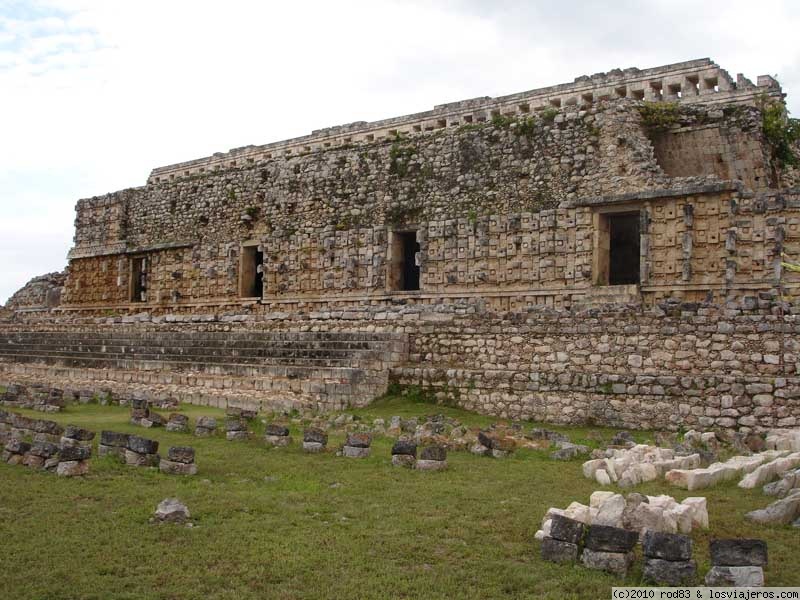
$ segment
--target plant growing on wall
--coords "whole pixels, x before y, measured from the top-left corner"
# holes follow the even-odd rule
[[[800,142],[800,119],[790,118],[787,110],[782,102],[771,101],[764,98],[760,102],[762,113],[762,130],[767,140],[771,145],[773,159],[777,161],[780,167],[800,165],[800,159],[797,155],[795,146]]]
[[[643,125],[650,131],[659,132],[667,131],[680,122],[680,110],[678,104],[674,102],[644,102],[636,107],[642,118]]]

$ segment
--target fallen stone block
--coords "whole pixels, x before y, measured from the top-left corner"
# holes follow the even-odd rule
[[[745,489],[750,489],[761,486],[786,472],[800,465],[800,453],[795,453],[784,457],[778,458],[768,463],[763,464],[748,474],[739,482],[738,487]]]
[[[370,447],[360,447],[345,445],[342,449],[342,455],[346,457],[353,458],[367,458],[370,454]]]
[[[198,437],[207,437],[212,436],[215,434],[217,427],[217,422],[215,418],[206,416],[202,416],[198,418],[195,426],[194,435]]]
[[[707,507],[707,500],[703,497],[686,497],[680,504],[687,506],[691,509],[692,527],[700,527],[707,530],[709,526],[709,521]]]
[[[130,466],[151,467],[157,467],[160,462],[160,455],[153,453],[138,453],[129,449],[125,449],[125,463]]]
[[[168,498],[160,502],[155,512],[155,517],[158,521],[174,523],[185,523],[190,517],[190,513],[186,505],[176,498]]]
[[[91,448],[83,446],[62,446],[59,450],[59,457],[60,461],[83,461],[88,460],[91,456]]]
[[[541,553],[542,559],[552,562],[561,563],[576,562],[578,558],[580,550],[578,545],[549,537],[543,537],[541,545]]]
[[[161,459],[159,462],[159,470],[163,473],[173,475],[196,475],[197,471],[197,465],[193,463],[187,463],[174,461],[167,459]]]
[[[591,524],[589,527],[585,542],[586,548],[594,551],[624,553],[631,552],[639,540],[639,536],[638,532],[610,526],[598,525]]]
[[[95,437],[95,432],[73,425],[67,425],[64,430],[62,437],[80,441],[92,441]]]
[[[657,558],[649,558],[645,558],[643,570],[643,577],[646,582],[662,586],[669,586],[674,587],[690,585],[695,580],[697,568],[694,560],[673,561]]]
[[[724,586],[735,587],[762,587],[764,583],[763,567],[757,566],[713,566],[705,576],[705,584],[708,586],[715,586],[720,587]]]
[[[710,541],[710,554],[711,564],[715,566],[766,566],[768,562],[767,545],[763,540],[755,539],[735,538],[733,539],[715,539]]]
[[[616,552],[601,551],[585,548],[581,557],[582,562],[587,568],[604,571],[624,577],[633,561],[633,556],[632,552],[626,552],[622,553]]]
[[[392,454],[392,465],[395,466],[408,468],[413,469],[416,465],[416,460],[415,456],[408,454]]]
[[[361,448],[368,448],[371,446],[372,436],[368,433],[358,432],[356,433],[351,433],[347,435],[346,446]]]
[[[189,432],[189,418],[185,415],[177,413],[171,413],[169,416],[165,427],[167,431],[173,432],[184,433]]]
[[[580,545],[586,532],[586,525],[582,522],[562,515],[555,514],[549,519],[550,523],[548,531],[548,535],[554,539],[576,545]]]
[[[306,428],[303,433],[303,439],[304,449],[306,448],[306,444],[316,444],[320,449],[310,451],[319,451],[327,445],[328,441],[328,434],[319,428]]]
[[[795,490],[785,497],[772,503],[765,508],[749,512],[745,516],[746,519],[762,525],[786,525],[792,522],[800,516],[800,490]]]
[[[393,445],[391,452],[392,455],[408,455],[416,458],[417,452],[417,445],[415,442],[408,440],[397,440]]]
[[[642,541],[643,553],[647,557],[659,559],[663,559],[667,561],[689,561],[692,557],[692,542],[691,538],[685,535],[673,534],[655,531],[647,531]]]
[[[174,446],[169,448],[167,456],[168,460],[187,464],[194,463],[195,459],[195,452],[194,448],[185,446]]]
[[[138,454],[153,454],[157,453],[159,445],[159,441],[152,440],[134,435],[129,435],[127,443],[127,449]]]
[[[85,460],[75,460],[65,461],[61,460],[58,464],[56,472],[58,476],[70,477],[86,475],[89,470],[89,461]]]
[[[596,517],[592,519],[592,524],[612,526],[618,528],[622,528],[622,519],[624,510],[626,506],[625,498],[620,494],[613,494],[600,504]]]

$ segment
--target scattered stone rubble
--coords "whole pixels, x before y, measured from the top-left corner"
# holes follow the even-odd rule
[[[648,531],[689,534],[696,527],[708,529],[708,516],[706,499],[701,497],[689,497],[679,503],[671,496],[647,496],[636,493],[631,493],[624,497],[620,494],[606,491],[596,491],[591,494],[588,506],[574,501],[565,509],[551,507],[544,516],[541,529],[536,532],[535,538],[540,540],[550,535],[553,515],[559,515],[574,519],[588,525],[606,525],[636,531],[642,536]]]
[[[198,418],[195,426],[194,435],[198,437],[206,437],[213,436],[216,432],[217,426],[217,422],[215,418],[207,416],[202,416]]]
[[[15,384],[4,385],[5,391],[0,394],[0,402],[7,406],[27,408],[44,412],[60,412],[65,406],[65,395],[62,389],[39,384],[23,385]]]
[[[73,446],[62,446],[59,451],[59,462],[57,468],[57,474],[60,476],[78,476],[88,474],[89,466],[89,459],[91,456],[91,447],[75,445]]]
[[[691,584],[696,575],[696,564],[692,557],[692,539],[686,535],[647,531],[642,541],[644,560],[643,576],[645,580],[656,585],[676,587]]]
[[[674,485],[691,491],[711,487],[719,483],[741,477],[753,472],[760,466],[766,462],[770,462],[785,455],[787,451],[768,450],[751,456],[735,456],[724,462],[714,463],[705,468],[679,469],[668,471],[665,475],[666,481]]]
[[[764,584],[763,567],[767,565],[767,546],[764,541],[755,539],[717,539],[710,542],[710,554],[712,567],[706,575],[705,582],[708,586],[760,587]]]
[[[341,450],[341,454],[346,457],[353,458],[365,458],[369,456],[372,439],[371,433],[356,432],[347,435],[346,441]]]
[[[328,436],[326,432],[318,428],[312,427],[304,429],[303,434],[303,451],[309,453],[319,453],[324,451],[327,445],[328,440]]]
[[[264,439],[267,444],[274,447],[284,447],[290,445],[292,441],[290,434],[289,428],[283,425],[275,423],[271,423],[266,426],[265,430]]]
[[[72,425],[67,425],[61,438],[60,443],[62,447],[69,446],[79,446],[92,448],[92,441],[95,437],[95,432]]]
[[[585,477],[596,480],[600,485],[607,485],[616,484],[620,487],[626,488],[657,479],[669,470],[680,468],[689,468],[700,467],[700,458],[699,454],[677,457],[673,449],[659,447],[642,444],[637,444],[627,448],[610,448],[606,451],[607,457],[593,459],[583,463],[583,473]]]
[[[128,438],[127,445],[125,452],[125,464],[133,466],[158,467],[160,461],[160,457],[158,453],[159,442],[131,434]]]
[[[162,458],[159,463],[159,470],[163,473],[173,475],[196,475],[197,471],[197,466],[195,463],[195,451],[193,447],[179,446],[174,447],[170,447],[166,459]]]

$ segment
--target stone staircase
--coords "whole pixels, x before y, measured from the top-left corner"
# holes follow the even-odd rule
[[[10,383],[43,382],[70,389],[102,386],[120,395],[143,394],[172,397],[182,401],[219,406],[233,405],[258,410],[297,408],[332,410],[364,405],[387,390],[389,368],[406,360],[407,344],[403,334],[352,332],[307,332],[237,331],[233,332],[108,330],[104,331],[0,331],[0,379]]]

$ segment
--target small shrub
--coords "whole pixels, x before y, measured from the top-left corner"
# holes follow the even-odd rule
[[[644,102],[636,107],[642,117],[643,124],[649,131],[667,131],[679,122],[680,118],[680,113],[678,104],[674,102]]]
[[[800,140],[800,119],[789,118],[785,106],[780,102],[763,102],[762,107],[762,130],[772,149],[773,158],[777,161],[780,167],[800,165],[800,160],[796,154],[794,147]]]
[[[514,118],[500,114],[496,114],[492,116],[491,122],[493,126],[500,128],[509,128],[514,121]]]
[[[546,123],[553,123],[558,113],[557,109],[553,107],[546,107],[540,114],[542,120]]]

